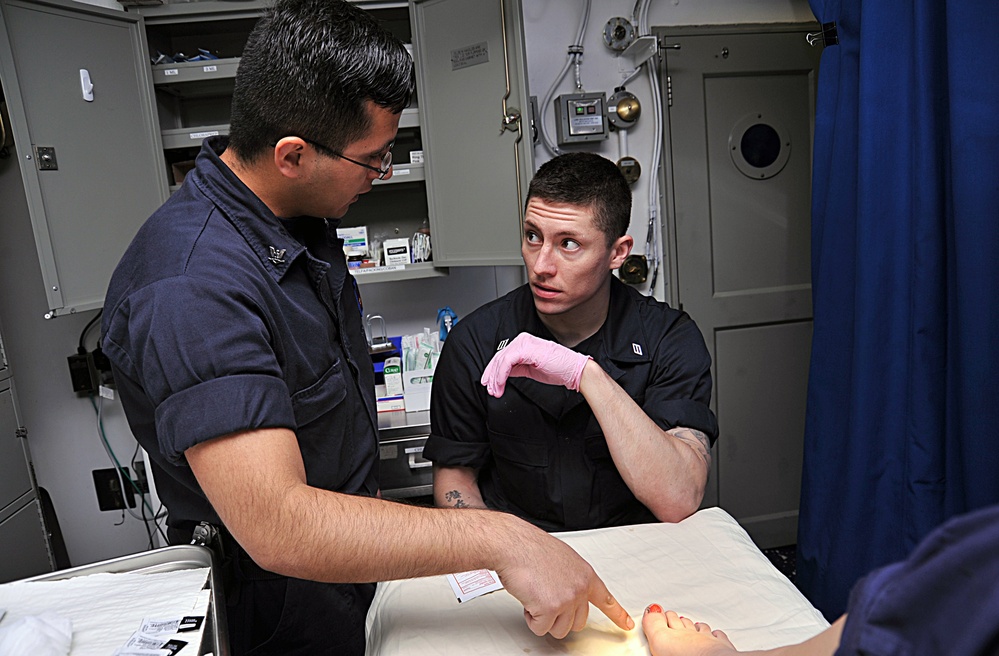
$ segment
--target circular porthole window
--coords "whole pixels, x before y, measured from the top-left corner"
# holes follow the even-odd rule
[[[791,140],[785,128],[779,123],[762,113],[757,112],[745,116],[734,125],[729,137],[729,152],[736,167],[746,176],[755,179],[766,179],[777,175],[784,167],[788,161],[791,149]]]

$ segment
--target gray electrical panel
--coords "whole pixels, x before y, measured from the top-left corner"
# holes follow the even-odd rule
[[[165,170],[159,162],[159,140],[140,18],[136,15],[66,0],[0,0],[0,75],[30,215],[48,304],[48,317],[101,307],[111,272],[142,222],[165,200]]]
[[[605,92],[591,93],[580,92],[558,96],[555,101],[556,133],[558,145],[596,141],[608,138],[609,133]]]

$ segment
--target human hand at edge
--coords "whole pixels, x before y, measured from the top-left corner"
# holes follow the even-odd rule
[[[560,385],[577,392],[585,363],[591,358],[556,343],[536,337],[527,333],[521,333],[504,348],[495,354],[483,372],[480,382],[486,387],[489,394],[497,398],[503,396],[507,379],[512,376],[527,377],[546,384]]]

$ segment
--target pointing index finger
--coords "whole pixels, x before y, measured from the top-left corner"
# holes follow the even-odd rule
[[[590,589],[589,601],[621,629],[630,630],[635,627],[635,623],[628,613],[613,596],[599,578],[596,578]]]

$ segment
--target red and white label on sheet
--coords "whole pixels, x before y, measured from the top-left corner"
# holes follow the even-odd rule
[[[453,574],[448,574],[446,577],[459,603],[467,601],[496,590],[504,588],[496,572],[492,570],[483,569]]]

